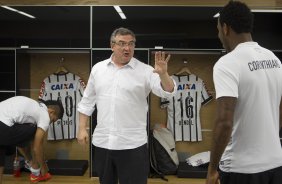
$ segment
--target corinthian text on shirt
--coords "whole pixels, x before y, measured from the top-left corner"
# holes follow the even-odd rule
[[[277,60],[273,59],[274,60],[267,60],[253,61],[248,63],[248,68],[249,66],[250,71],[254,71],[258,70],[265,69],[280,68],[279,62]]]

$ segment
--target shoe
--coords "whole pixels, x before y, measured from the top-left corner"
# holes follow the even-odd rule
[[[30,175],[30,182],[32,183],[36,183],[41,181],[45,181],[51,178],[51,174],[50,173],[46,173],[46,174],[42,176],[41,174],[38,176],[31,174]]]

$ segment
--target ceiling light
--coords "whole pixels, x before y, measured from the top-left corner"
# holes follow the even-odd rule
[[[217,13],[212,17],[214,18],[218,18],[220,14],[218,13]]]
[[[254,10],[250,10],[253,12],[266,13],[282,13],[282,10],[274,9],[273,10],[267,9],[256,9]]]
[[[252,9],[251,12],[262,13],[282,13],[282,10],[274,9],[275,10],[267,9]],[[217,13],[212,17],[217,18],[218,18],[220,14],[218,13]]]
[[[123,13],[119,13],[119,14],[122,19],[126,19],[126,17],[124,13],[122,12]]]
[[[126,17],[121,8],[119,7],[121,6],[114,6],[115,9],[122,19],[126,19]]]
[[[7,9],[11,11],[13,11],[17,13],[21,14],[30,18],[34,19],[37,17],[33,17],[35,16],[29,14],[22,11],[20,11],[16,9],[12,8],[8,6],[0,6],[3,8]]]
[[[118,13],[122,12],[121,8],[119,7],[121,6],[114,6],[115,9]]]

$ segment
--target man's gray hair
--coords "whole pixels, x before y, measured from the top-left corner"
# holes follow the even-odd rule
[[[135,37],[136,38],[134,33],[132,33],[134,32],[126,28],[122,27],[119,28],[115,29],[111,35],[110,42],[113,43],[115,42],[115,37],[118,35],[131,35],[134,39],[134,41],[136,41]]]

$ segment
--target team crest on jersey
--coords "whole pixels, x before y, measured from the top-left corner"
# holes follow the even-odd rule
[[[73,83],[64,83],[62,84],[55,84],[51,86],[51,89],[54,90],[71,89],[74,89],[74,87]]]
[[[178,91],[183,90],[196,90],[196,85],[194,84],[179,84],[177,88]]]

